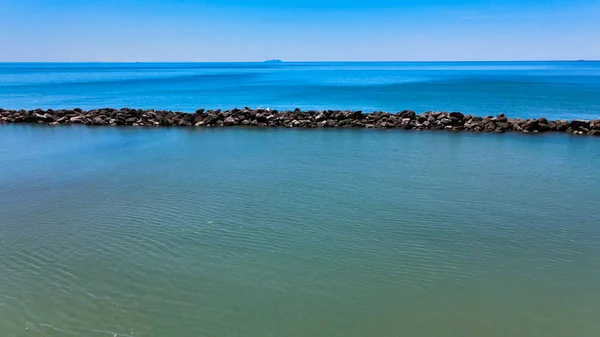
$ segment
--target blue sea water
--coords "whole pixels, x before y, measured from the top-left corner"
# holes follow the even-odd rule
[[[411,336],[420,337],[600,337],[600,212],[600,140],[596,137],[580,137],[564,134],[483,134],[389,130],[205,128],[153,128],[26,125],[0,124],[0,337],[124,336],[363,337]],[[592,62],[540,62],[532,63],[192,64],[0,64],[0,106],[5,108],[130,107],[194,110],[199,107],[268,106],[275,108],[322,108],[454,110],[479,114],[506,112],[514,116],[546,116],[550,118],[599,118],[599,64]]]
[[[501,113],[516,117],[546,117],[554,119],[595,118],[600,117],[600,62],[497,62],[381,63],[134,63],[0,63],[0,107],[16,109],[45,108],[72,108],[125,107],[171,109],[192,112],[199,108],[267,107],[279,109],[348,109],[396,111],[410,109],[420,112],[432,110],[455,111],[480,115],[494,115]]]

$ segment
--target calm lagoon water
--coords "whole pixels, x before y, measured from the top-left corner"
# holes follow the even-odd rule
[[[64,126],[1,125],[0,130],[0,337],[42,336],[211,336],[228,337],[303,336],[577,337],[600,336],[600,143],[597,138],[564,135],[464,134],[370,130],[322,130],[139,128]],[[600,64],[595,62],[514,63],[211,64],[0,64],[0,108],[122,107],[161,108],[194,111],[197,107],[347,108],[368,110],[455,110],[483,115],[504,112],[521,117],[598,118],[600,103]]]
[[[600,244],[600,183],[600,144],[596,138],[561,135],[536,136],[357,130],[144,129],[4,125],[0,129],[0,328],[3,336],[369,336],[597,336],[600,332]]]

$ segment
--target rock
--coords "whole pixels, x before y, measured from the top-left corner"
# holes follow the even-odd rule
[[[495,123],[491,121],[490,121],[485,124],[483,129],[489,132],[495,131],[497,127]]]
[[[599,136],[600,136],[600,130],[596,129],[590,131],[589,130],[588,135]]]
[[[464,119],[465,115],[459,112],[452,112],[448,115],[452,118],[455,118],[460,120]]]
[[[53,120],[52,116],[50,114],[46,113],[41,114],[39,113],[34,113],[34,117],[39,121],[48,122],[52,122]]]
[[[537,130],[539,126],[539,124],[538,120],[531,119],[527,119],[522,125],[523,130],[525,130],[531,132]]]
[[[352,125],[352,127],[359,128],[363,128],[365,127],[365,123],[364,123],[360,120],[355,120]]]
[[[219,115],[215,114],[208,114],[208,115],[205,120],[205,125],[211,125],[217,122],[219,118]]]
[[[333,116],[336,120],[340,121],[345,119],[347,118],[345,114],[341,112],[336,112]]]
[[[414,111],[410,110],[405,110],[396,114],[401,118],[408,118],[412,119],[416,118],[416,114]]]
[[[495,124],[497,129],[504,130],[502,131],[507,131],[511,129],[511,125],[507,122],[496,122]]]
[[[105,125],[106,123],[106,121],[100,117],[95,117],[92,119],[92,123],[96,125]]]
[[[497,115],[495,119],[498,122],[507,122],[508,120],[508,118],[503,114],[505,113],[500,113],[502,114]]]
[[[375,112],[368,114],[366,118],[368,119],[366,120],[372,121],[374,122],[379,120],[381,117],[380,113]]]
[[[355,111],[349,114],[348,118],[349,118],[357,120],[361,120],[365,118],[365,116],[362,112],[361,110],[357,110],[359,111]]]
[[[570,127],[570,123],[568,121],[564,120],[565,121],[558,121],[556,127],[556,131],[562,132],[566,132]]]
[[[572,128],[575,130],[577,130],[581,128],[589,128],[590,126],[590,122],[585,120],[572,120],[570,124],[571,128]]]
[[[242,109],[236,108],[224,111],[199,109],[194,113],[175,112],[166,110],[146,110],[126,108],[116,109],[107,108],[84,111],[80,109],[40,110],[7,110],[0,108],[0,123],[38,123],[104,125],[161,126],[195,126],[199,127],[239,125],[261,127],[269,126],[276,127],[310,128],[321,127],[356,128],[401,128],[407,130],[440,130],[481,132],[481,131],[501,133],[510,131],[529,133],[548,132],[566,132],[578,135],[584,134],[597,136],[600,132],[600,119],[590,121],[577,119],[570,121],[556,120],[550,121],[546,118],[528,119],[508,118],[504,115],[479,117],[455,112],[428,111],[418,115],[413,111],[405,110],[394,114],[380,111],[364,114],[360,111],[341,110],[303,111],[297,108],[292,111],[279,112],[276,110],[260,109],[252,110],[249,106]]]
[[[232,126],[237,124],[237,122],[234,118],[230,116],[230,117],[225,118],[224,122],[222,123],[226,126]]]

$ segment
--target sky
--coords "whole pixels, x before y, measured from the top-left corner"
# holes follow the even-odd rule
[[[0,0],[0,62],[26,62],[49,61],[64,62],[211,61],[262,61],[268,59],[281,59],[285,61],[431,61],[600,59],[600,0],[288,0]]]

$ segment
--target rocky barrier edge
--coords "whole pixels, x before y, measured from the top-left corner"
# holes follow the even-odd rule
[[[121,126],[139,126],[220,127],[242,126],[253,127],[313,128],[367,128],[417,130],[438,130],[503,133],[508,132],[534,133],[559,132],[580,135],[591,135],[600,136],[600,120],[549,120],[545,118],[534,118],[524,119],[507,117],[503,114],[483,117],[468,115],[458,112],[449,112],[431,111],[418,114],[410,110],[405,110],[397,113],[379,112],[364,113],[360,111],[339,110],[305,111],[298,109],[291,111],[282,111],[267,109],[252,109],[247,107],[242,109],[235,108],[230,110],[210,110],[200,109],[193,113],[189,113],[164,110],[123,108],[119,109],[108,108],[87,110],[77,109],[58,109],[12,110],[0,109],[0,123],[38,123],[54,125],[80,124],[98,126],[108,125]]]

